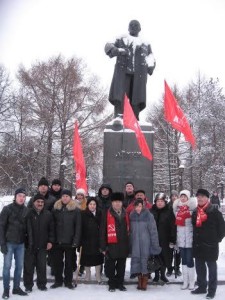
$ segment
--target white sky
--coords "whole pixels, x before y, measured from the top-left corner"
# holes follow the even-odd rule
[[[84,59],[91,72],[99,76],[103,85],[109,89],[113,73],[115,59],[110,59],[104,52],[104,45],[114,37],[127,32],[129,20],[136,19],[140,21],[142,28],[141,35],[150,42],[157,64],[153,76],[148,78],[147,103],[151,103],[158,100],[162,95],[164,87],[164,77],[170,86],[176,83],[181,88],[187,84],[190,80],[194,79],[199,71],[208,77],[220,78],[221,87],[225,87],[225,65],[224,61],[225,51],[224,35],[225,21],[225,0],[141,0],[137,1],[131,0],[115,0],[111,1],[101,0],[0,0],[0,60],[13,75],[21,62],[28,68],[36,59],[47,59],[53,55],[63,54],[67,58],[75,55]]]

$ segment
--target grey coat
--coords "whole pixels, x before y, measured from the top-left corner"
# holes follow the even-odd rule
[[[157,229],[154,217],[149,211],[150,210],[143,209],[139,215],[135,210],[130,214],[130,228],[131,250],[131,274],[137,273],[148,274],[147,265],[147,260],[150,255],[156,255],[161,252],[161,248],[159,244]]]

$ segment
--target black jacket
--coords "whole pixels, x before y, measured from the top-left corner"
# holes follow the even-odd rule
[[[55,240],[54,225],[52,213],[47,210],[43,209],[39,214],[34,208],[29,211],[30,212],[28,216],[28,226],[30,229],[32,233],[32,248],[33,250],[46,249],[47,247],[47,242],[54,243]]]
[[[111,258],[116,259],[121,258],[125,258],[128,256],[129,248],[129,240],[127,227],[126,218],[126,214],[125,209],[122,210],[121,217],[119,217],[115,211],[114,211],[111,206],[109,209],[110,213],[114,216],[115,220],[116,233],[118,242],[113,244],[112,243],[108,243],[107,238],[107,213],[103,215],[103,216],[100,228],[100,246],[102,251],[106,251],[106,255],[109,255]]]
[[[225,222],[223,218],[222,213],[211,204],[210,203],[207,209],[206,208],[207,220],[203,222],[201,227],[196,227],[197,209],[195,209],[192,215],[193,231],[193,253],[195,258],[199,258],[206,261],[215,261],[218,259],[219,251],[219,244],[222,240],[225,235]]]
[[[53,211],[52,211],[54,219],[55,224],[56,242],[58,244],[72,245],[78,247],[80,243],[81,231],[81,214],[80,209],[76,208],[76,204],[74,200],[71,200],[67,205],[63,205],[61,199],[55,203]]]
[[[25,243],[25,242],[31,245],[32,241],[32,237],[28,227],[27,224],[27,220],[29,209],[23,205],[19,205],[15,202],[13,202],[2,209],[0,216],[0,245],[4,245],[8,242],[18,244]]]
[[[81,212],[82,216],[82,235],[81,239],[82,253],[86,255],[95,255],[100,254],[100,237],[99,239],[100,233],[100,226],[102,214],[101,210],[97,210],[95,215],[87,209]]]
[[[159,244],[162,248],[162,252],[161,253],[165,264],[168,268],[170,265],[170,251],[169,244],[171,243],[175,244],[176,242],[176,234],[175,217],[173,213],[173,212],[168,205],[168,204],[163,208],[162,209],[158,209],[156,205],[154,204],[151,210],[150,210],[154,217],[156,222],[158,233],[159,240]]]

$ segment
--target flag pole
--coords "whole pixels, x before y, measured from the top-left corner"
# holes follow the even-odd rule
[[[168,163],[169,179],[169,184],[170,196],[171,194],[172,189],[171,178],[171,173],[170,158],[170,150],[169,135],[169,127],[167,122],[167,143],[168,159]]]

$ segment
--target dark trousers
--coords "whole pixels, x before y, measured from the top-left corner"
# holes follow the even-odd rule
[[[74,253],[74,248],[73,248],[69,245],[58,245],[54,248],[53,255],[54,266],[55,276],[55,282],[62,284],[63,280],[65,284],[71,283],[73,278],[73,273]],[[63,278],[63,272],[64,274],[64,279]]]
[[[108,284],[109,286],[115,288],[123,285],[124,281],[125,272],[126,262],[126,258],[124,258],[112,259],[111,257],[107,257],[105,260],[105,272],[106,272],[108,279],[109,277]]]
[[[172,272],[173,270],[178,271],[180,267],[181,259],[180,252],[176,251],[174,255],[174,249],[169,248],[169,257],[170,265],[167,270]]]
[[[206,289],[207,287],[207,266],[208,268],[208,292],[214,294],[216,293],[217,285],[217,265],[216,261],[207,261],[197,258],[196,257],[195,262],[197,277],[197,282],[198,286],[202,289]]]
[[[39,250],[33,251],[29,250],[25,250],[24,263],[24,270],[23,274],[24,286],[27,288],[32,288],[34,284],[33,280],[35,267],[36,268],[37,278],[37,285],[39,288],[45,286],[46,286],[47,281],[46,274],[46,266],[47,258],[46,260],[47,252],[44,248]]]
[[[193,250],[192,248],[184,248],[180,247],[180,252],[182,261],[182,265],[187,265],[188,268],[190,268],[194,267]]]

